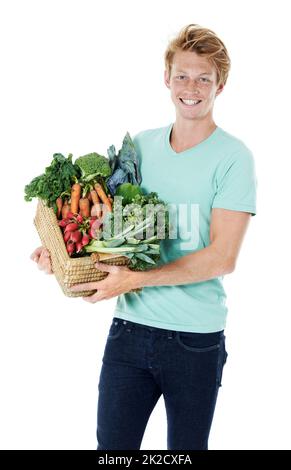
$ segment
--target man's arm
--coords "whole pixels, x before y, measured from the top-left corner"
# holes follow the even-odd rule
[[[143,272],[130,270],[127,266],[114,266],[101,263],[96,263],[95,267],[110,274],[104,280],[80,284],[71,287],[71,291],[81,291],[94,289],[98,290],[94,295],[83,298],[88,302],[92,303],[117,296],[139,287],[166,285],[179,285],[205,281],[232,272],[234,269],[239,252],[251,215],[246,212],[226,210],[226,209],[215,208],[212,211],[210,231],[210,245],[205,248],[190,254],[184,256],[174,261],[153,269]]]
[[[205,248],[190,254],[184,256],[174,261],[148,271],[142,272],[132,272],[133,276],[133,283],[135,287],[139,287],[165,285],[178,285],[205,281],[220,276],[230,273],[234,271],[241,245],[251,217],[251,213],[215,208],[212,210],[210,230],[210,245]]]

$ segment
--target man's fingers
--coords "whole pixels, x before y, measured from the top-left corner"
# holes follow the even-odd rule
[[[82,297],[83,299],[84,300],[89,303],[97,303],[95,302],[103,300],[103,298],[100,293],[99,294],[98,292],[90,296]]]
[[[43,271],[47,274],[54,274],[52,268],[49,249],[48,251],[44,246],[39,246],[41,247],[36,248],[32,254],[30,256],[31,259],[37,263],[37,266],[39,270]]]
[[[31,253],[30,257],[33,261],[37,261],[39,258],[42,252],[43,248],[44,247],[38,247],[38,248],[34,250],[32,254]]]
[[[34,250],[34,251],[30,256],[30,257],[33,261],[37,261],[41,256],[44,257],[49,257],[49,251],[43,247],[41,246]]]
[[[101,262],[96,262],[95,265],[95,267],[99,270],[110,273],[116,273],[118,272],[120,268],[119,266],[111,265]]]
[[[38,262],[38,266],[40,270],[43,270],[50,274],[52,273],[50,257],[48,250],[46,250],[44,249],[41,254]]]
[[[52,267],[50,262],[49,262],[45,265],[46,267],[45,268],[46,274],[53,274]]]
[[[70,290],[74,292],[78,292],[88,290],[97,290],[96,283],[97,282],[87,282],[89,283],[85,283],[77,284],[71,287]]]
[[[47,257],[45,256],[43,251],[42,251],[39,258],[38,265],[39,269],[43,270],[45,267],[47,261]]]

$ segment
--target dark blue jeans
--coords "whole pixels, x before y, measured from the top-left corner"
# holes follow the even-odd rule
[[[167,417],[167,448],[173,450],[208,450],[208,440],[219,388],[221,384],[223,367],[227,357],[224,332],[206,333],[186,333],[151,327],[113,317],[107,339],[100,376],[97,421],[97,450],[139,450],[148,420],[159,398],[163,395]]]

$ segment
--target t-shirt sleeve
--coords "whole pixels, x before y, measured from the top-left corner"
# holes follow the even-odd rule
[[[242,149],[241,149],[225,162],[220,165],[217,170],[215,179],[216,191],[211,208],[220,208],[248,212],[252,214],[252,216],[256,215],[257,183],[257,179],[254,158],[252,153],[247,147]]]

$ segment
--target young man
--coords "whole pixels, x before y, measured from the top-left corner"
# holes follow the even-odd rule
[[[161,199],[178,207],[182,213],[185,208],[188,215],[186,223],[179,217],[179,233],[177,238],[161,241],[161,265],[147,272],[135,272],[123,267],[95,264],[98,268],[110,274],[102,281],[74,286],[74,290],[97,289],[96,294],[83,299],[92,303],[118,296],[117,303],[105,348],[99,386],[97,430],[98,449],[139,449],[149,417],[161,394],[166,406],[168,429],[168,449],[208,450],[208,439],[226,357],[224,332],[227,310],[225,303],[226,296],[222,284],[223,276],[234,270],[242,242],[250,219],[256,212],[256,177],[252,153],[242,141],[216,125],[213,119],[213,109],[216,97],[223,91],[230,67],[230,59],[223,43],[214,32],[198,25],[187,25],[169,44],[165,54],[165,83],[171,92],[171,97],[176,109],[176,121],[167,126],[138,133],[133,139],[141,162],[142,186],[146,191],[156,191]],[[39,248],[31,255],[38,263],[39,267],[51,272],[48,252]],[[128,291],[141,286],[141,293]]]

